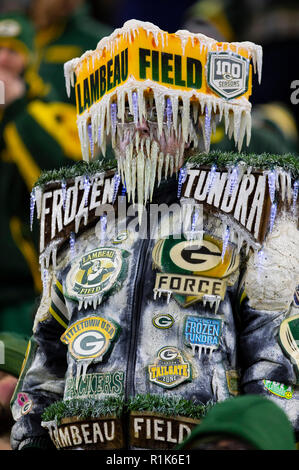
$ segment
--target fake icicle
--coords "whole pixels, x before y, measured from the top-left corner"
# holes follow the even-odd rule
[[[274,201],[275,195],[276,177],[276,173],[274,170],[270,170],[272,171],[268,172],[268,181],[269,191],[271,202],[272,204]]]
[[[83,185],[84,189],[84,194],[85,208],[88,204],[88,200],[91,184],[91,182],[87,174],[86,176],[85,174],[84,179]]]
[[[35,188],[33,188],[30,195],[30,229],[32,232],[34,216],[34,212],[36,201],[36,193]]]
[[[76,233],[72,232],[70,234],[69,240],[70,250],[71,258],[74,258],[75,256],[75,245],[76,241],[75,234]]]
[[[224,259],[228,244],[230,237],[230,230],[229,226],[226,226],[224,230],[223,237],[222,256],[221,254],[222,264],[224,261]]]
[[[212,310],[213,308],[214,307],[214,313],[216,314],[218,310],[221,301],[221,297],[217,295],[211,295],[205,294],[203,297],[202,302],[203,300],[203,305],[205,308],[207,304],[207,302]]]
[[[114,204],[115,201],[118,193],[120,183],[120,179],[121,179],[118,173],[115,173],[114,177],[113,178],[113,182],[114,186],[112,202]]]
[[[277,211],[277,205],[274,201],[271,206],[270,215],[270,227],[269,229],[271,233],[273,230],[275,220]]]
[[[297,204],[298,194],[299,180],[295,181],[293,189],[293,197],[292,206],[292,210],[294,217],[296,214],[296,210]]]

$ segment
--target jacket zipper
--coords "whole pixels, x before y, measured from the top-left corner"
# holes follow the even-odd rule
[[[136,360],[137,344],[138,330],[139,332],[140,317],[143,289],[141,289],[144,278],[144,272],[146,264],[147,254],[149,244],[149,240],[143,239],[141,244],[136,272],[134,288],[133,300],[132,304],[131,327],[130,343],[126,371],[126,376],[125,399],[127,401],[130,395],[134,393],[134,384]]]

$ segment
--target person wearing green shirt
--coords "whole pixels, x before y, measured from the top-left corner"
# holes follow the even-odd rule
[[[34,225],[30,232],[29,204],[32,187],[43,169],[51,170],[64,165],[70,165],[80,159],[81,151],[76,126],[75,107],[58,100],[32,68],[34,61],[34,28],[26,18],[19,14],[8,14],[0,16],[0,81],[5,92],[0,105],[0,240],[2,255],[0,277],[0,331],[12,331],[31,335],[36,298],[42,288],[37,254],[38,238],[37,229]]]

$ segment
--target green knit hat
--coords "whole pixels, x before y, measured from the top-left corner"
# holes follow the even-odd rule
[[[35,33],[34,28],[28,18],[20,13],[8,13],[0,15],[0,47],[7,47],[12,49],[24,55],[27,61],[31,60],[34,48],[34,41]]]
[[[222,434],[236,436],[248,442],[259,450],[296,450],[295,441],[295,437],[292,426],[283,410],[271,400],[259,395],[246,395],[230,399],[215,405],[208,413],[201,423],[194,429],[189,437],[180,445],[179,449],[184,449],[186,445],[192,442],[193,445],[202,438],[217,434]]]
[[[20,373],[27,348],[28,340],[26,337],[13,332],[0,332],[0,370],[8,373],[16,377],[18,377]]]

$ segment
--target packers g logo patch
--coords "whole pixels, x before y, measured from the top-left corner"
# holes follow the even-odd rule
[[[279,341],[282,348],[284,352],[290,359],[294,366],[296,372],[297,378],[297,383],[299,383],[299,321],[299,315],[295,315],[288,318],[283,321],[280,326],[279,333]]]
[[[91,316],[76,322],[67,329],[61,337],[61,341],[68,345],[69,351],[75,360],[92,359],[97,358],[101,360],[110,350],[113,342],[117,339],[120,329],[119,325],[115,322],[101,317]]]
[[[168,389],[175,387],[186,381],[190,381],[192,379],[191,372],[191,367],[189,363],[185,361],[180,350],[171,346],[166,346],[159,350],[158,355],[153,364],[148,366],[149,380],[154,383]]]
[[[85,309],[89,305],[93,305],[94,309],[101,301],[103,296],[116,289],[120,288],[126,276],[127,268],[127,263],[125,258],[130,254],[127,251],[108,247],[93,250],[78,258],[75,261],[66,277],[66,297],[79,302],[79,310],[83,304]]]
[[[207,234],[204,234],[203,239],[199,240],[188,241],[183,237],[179,239],[175,239],[171,237],[159,240],[154,247],[152,254],[153,262],[154,267],[160,271],[156,276],[154,291],[155,299],[158,294],[167,294],[169,299],[172,294],[176,301],[184,307],[198,301],[211,302],[216,301],[218,306],[220,301],[224,299],[227,284],[229,276],[237,270],[239,266],[239,256],[234,249],[232,245],[228,246],[222,262],[222,240],[218,239]]]

